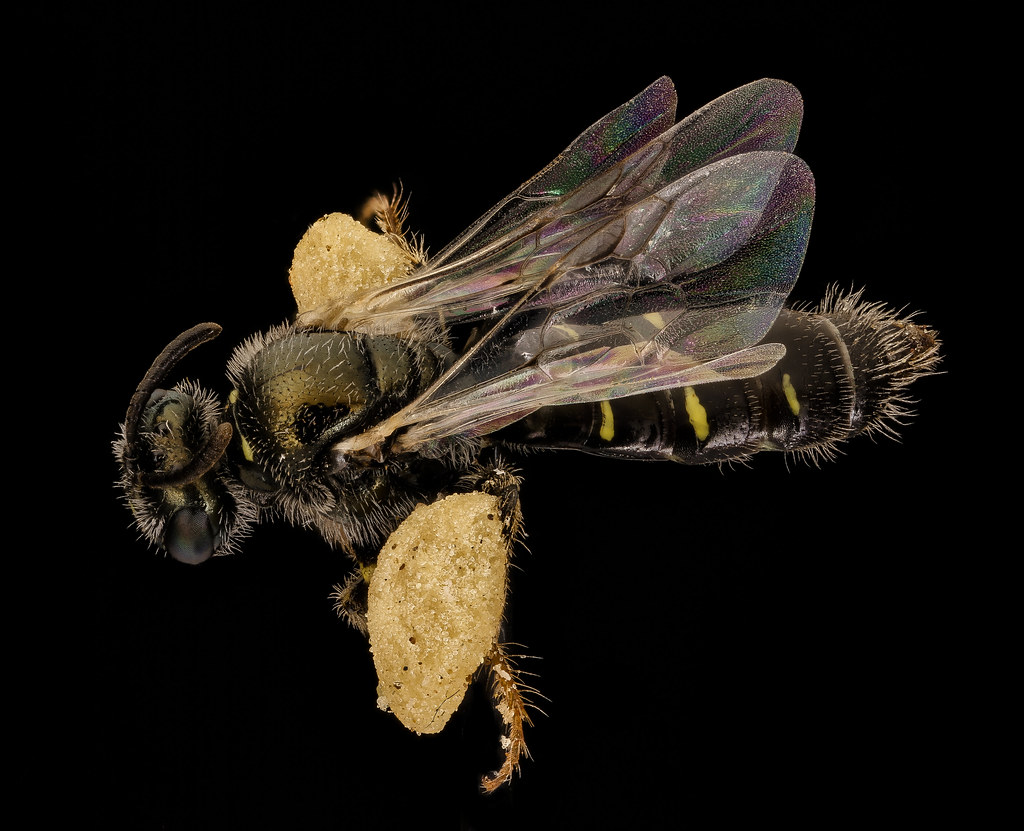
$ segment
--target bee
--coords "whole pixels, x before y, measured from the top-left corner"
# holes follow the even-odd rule
[[[340,213],[315,222],[296,248],[290,278],[298,310],[291,321],[242,342],[229,361],[227,402],[190,381],[167,384],[183,356],[221,331],[217,324],[200,324],[178,336],[162,352],[135,391],[114,448],[123,473],[119,481],[141,537],[176,560],[191,564],[235,552],[257,523],[279,521],[310,528],[352,558],[355,568],[333,595],[339,614],[368,637],[378,676],[378,703],[419,734],[441,731],[474,676],[486,675],[503,725],[501,766],[482,780],[490,791],[509,779],[527,753],[524,735],[534,690],[524,683],[501,639],[509,558],[522,532],[518,474],[507,458],[520,451],[569,449],[609,457],[707,464],[741,462],[761,451],[779,451],[813,460],[831,458],[839,444],[858,434],[894,434],[909,408],[908,385],[936,370],[940,344],[935,332],[874,302],[832,289],[814,309],[786,307],[807,247],[814,207],[814,180],[806,164],[793,154],[804,109],[798,90],[781,80],[760,80],[722,96],[676,124],[673,82],[664,77],[586,130],[566,150],[433,258],[406,229],[407,205],[399,191],[372,206],[379,233]]]

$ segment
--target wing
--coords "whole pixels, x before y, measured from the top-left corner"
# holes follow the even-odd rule
[[[611,214],[722,158],[759,150],[793,151],[802,118],[802,100],[796,89],[783,81],[767,79],[746,85],[715,100],[674,126],[676,97],[672,81],[664,76],[634,98],[591,126],[543,170],[475,222],[469,229],[410,277],[359,297],[345,309],[349,327],[393,331],[407,331],[409,318],[442,314],[451,322],[498,316],[531,289],[554,267],[565,267],[601,255],[595,243],[611,244],[616,228],[604,227]],[[577,247],[590,238],[591,246]]]
[[[487,320],[486,334],[425,395],[367,435],[344,441],[344,451],[374,445],[387,435],[400,434],[400,449],[412,449],[448,435],[489,433],[541,406],[604,399],[660,389],[762,373],[783,355],[782,346],[760,343],[796,281],[806,246],[813,209],[813,179],[805,164],[792,155],[802,110],[798,92],[783,81],[759,81],[721,97],[673,127],[675,93],[665,77],[590,128],[543,171],[486,214],[430,264],[403,281],[365,295],[346,308],[347,328],[401,332],[419,318],[441,318],[448,324]]]

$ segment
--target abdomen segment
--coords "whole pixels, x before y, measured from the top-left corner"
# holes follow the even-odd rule
[[[787,354],[772,370],[754,378],[687,387],[593,403],[543,408],[496,435],[503,441],[533,447],[575,449],[607,456],[671,460],[688,464],[702,464],[744,459],[763,450],[830,456],[837,443],[860,433],[882,432],[892,434],[908,410],[907,386],[921,376],[932,372],[939,359],[939,343],[934,332],[880,306],[862,302],[859,293],[844,296],[831,292],[816,311],[783,310],[764,340],[785,345]]]

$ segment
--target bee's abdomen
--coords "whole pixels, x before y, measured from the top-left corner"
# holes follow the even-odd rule
[[[754,378],[679,388],[596,403],[543,408],[500,434],[507,441],[535,447],[572,448],[598,454],[631,458],[668,459],[693,465],[743,459],[764,449],[829,457],[837,443],[863,432],[893,433],[901,418],[908,415],[906,389],[917,378],[934,371],[940,346],[933,332],[874,304],[864,304],[857,295],[830,294],[816,311],[783,310],[764,340],[786,345],[786,355],[772,370]]]

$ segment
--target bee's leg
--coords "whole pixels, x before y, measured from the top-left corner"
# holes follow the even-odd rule
[[[508,541],[509,552],[521,533],[521,514],[519,503],[520,478],[515,470],[498,459],[485,465],[480,465],[471,473],[461,478],[458,485],[460,491],[488,493],[498,499],[504,535]],[[353,555],[359,569],[348,577],[344,584],[335,585],[330,596],[337,614],[362,634],[367,635],[368,586],[374,571],[376,556],[375,552],[370,556]],[[351,552],[352,547],[340,524],[325,519],[317,526],[322,535],[342,548]]]
[[[533,687],[524,684],[507,651],[508,645],[495,641],[481,668],[488,674],[488,686],[495,710],[502,720],[505,729],[500,743],[504,750],[504,759],[500,768],[481,780],[482,789],[490,793],[511,779],[513,771],[518,771],[521,759],[530,757],[524,737],[524,727],[532,723],[527,713],[527,707],[532,705],[527,698],[530,694],[540,695]],[[514,546],[522,534],[522,519],[519,497],[521,480],[516,471],[496,459],[460,480],[460,486],[490,494],[498,500],[507,550],[510,557]]]
[[[326,516],[316,517],[316,528],[327,542],[347,553],[356,564],[358,569],[348,576],[343,584],[335,584],[329,598],[333,601],[336,614],[363,635],[368,636],[366,616],[367,612],[368,585],[373,572],[373,561],[355,550],[343,523]]]
[[[521,480],[517,470],[505,464],[501,459],[496,457],[492,462],[478,466],[475,471],[461,478],[459,482],[460,489],[468,491],[480,491],[496,497],[499,502],[501,517],[510,556],[514,544],[522,540],[522,517],[519,500]]]
[[[524,726],[532,723],[526,711],[527,706],[535,706],[525,697],[531,693],[540,695],[533,687],[525,685],[520,679],[518,671],[505,651],[505,645],[495,642],[483,665],[489,674],[489,688],[495,710],[501,716],[504,726],[504,733],[500,741],[505,753],[501,767],[489,775],[482,777],[481,784],[484,791],[492,792],[511,779],[513,772],[519,770],[521,757],[530,758],[524,735]]]
[[[400,184],[395,184],[391,197],[378,192],[368,199],[359,210],[356,219],[368,228],[373,229],[375,225],[384,235],[406,252],[413,266],[419,266],[426,262],[426,251],[422,239],[409,233],[406,227],[409,201]]]
[[[368,582],[364,577],[362,571],[351,573],[344,584],[335,585],[330,597],[334,604],[334,611],[344,620],[363,635],[368,636],[367,618],[368,598]]]
[[[481,780],[484,788],[491,791],[509,779],[527,751],[522,733],[528,720],[524,695],[532,690],[523,686],[499,638],[507,594],[507,567],[516,536],[520,533],[519,480],[515,473],[499,463],[478,466],[458,483],[459,492],[417,507],[385,542],[369,575],[365,618],[378,679],[378,707],[392,711],[407,728],[421,734],[440,732],[463,698],[474,676],[486,672],[493,704],[503,723],[503,759],[497,772]],[[338,592],[339,603],[347,617],[362,604],[358,577]]]
[[[436,733],[442,729],[463,698],[477,670],[483,665],[499,636],[507,592],[508,541],[498,497],[477,491],[453,494],[429,504],[418,505],[382,546],[369,580],[366,618],[371,650],[378,677],[378,706],[392,711],[407,728],[418,733]]]

